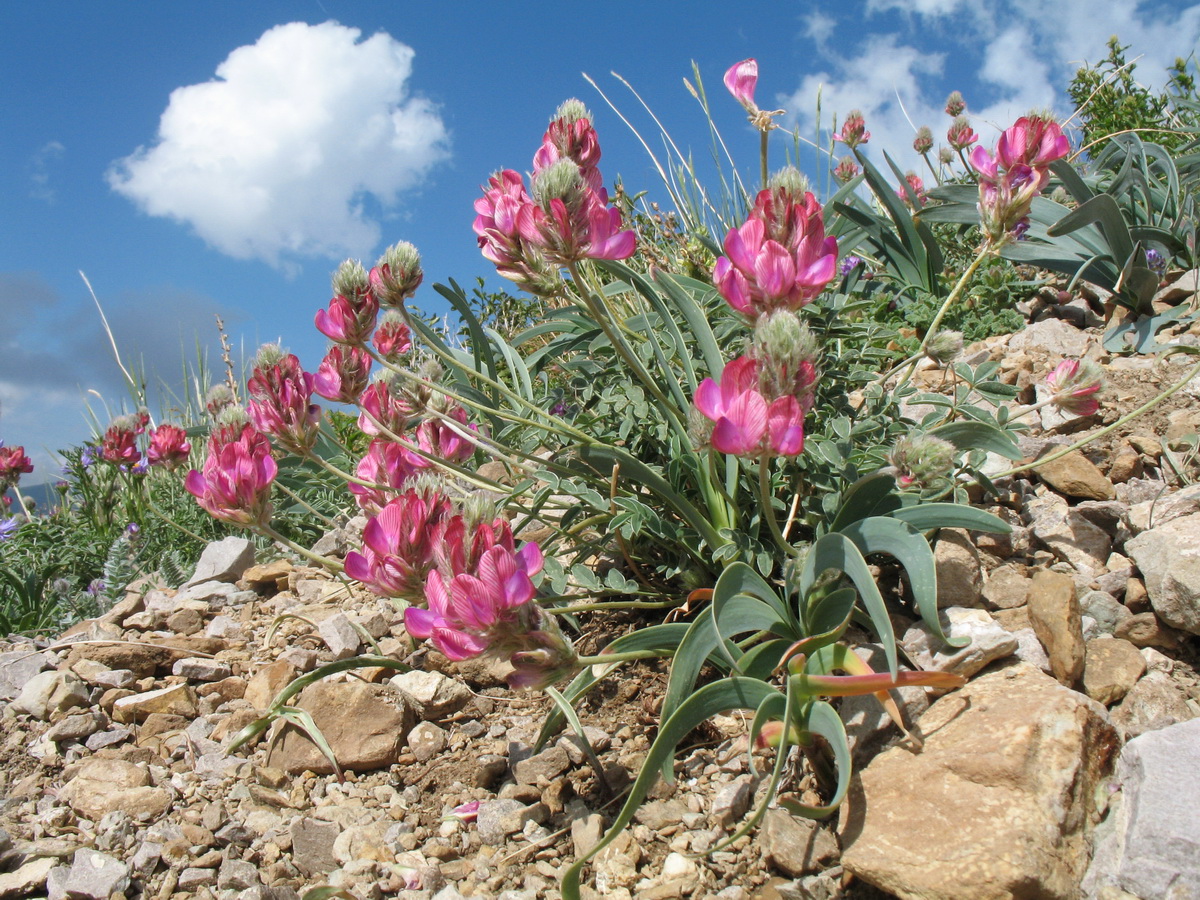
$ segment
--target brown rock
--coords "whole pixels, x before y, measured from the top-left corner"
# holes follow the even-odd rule
[[[1034,469],[1040,479],[1056,491],[1066,497],[1089,500],[1112,500],[1116,496],[1113,484],[1081,451],[1074,451],[1064,456]],[[1058,451],[1057,447],[1050,445],[1041,452],[1038,457],[1047,456]]]
[[[1163,449],[1160,441],[1152,435],[1131,435],[1127,438],[1131,446],[1152,461],[1156,461],[1162,455]]]
[[[352,681],[340,683],[316,682],[302,691],[296,705],[308,711],[342,767],[353,771],[367,771],[392,765],[398,758],[406,736],[415,723],[415,711],[412,704],[398,691],[379,685]],[[267,761],[268,765],[292,773],[311,771],[324,774],[332,772],[333,768],[310,739],[292,725],[284,729],[282,740],[276,743]]]
[[[1159,729],[1195,718],[1195,714],[1187,703],[1188,695],[1168,674],[1158,671],[1151,671],[1138,681],[1119,704],[1112,711],[1112,721],[1128,740],[1146,732]]]
[[[1087,642],[1083,685],[1085,693],[1093,699],[1106,705],[1111,705],[1124,697],[1146,670],[1146,663],[1137,647],[1128,641],[1115,638],[1099,638]]]
[[[926,900],[987,900],[1004,897],[1075,898],[1088,861],[1088,826],[1098,820],[1095,793],[1115,754],[1118,738],[1103,707],[1026,665],[1016,665],[985,676],[937,701],[917,724],[926,741],[920,753],[901,745],[878,756],[852,785],[842,822],[843,866],[855,876],[898,897]]]
[[[1108,474],[1109,480],[1115,484],[1127,482],[1131,478],[1137,478],[1142,476],[1144,472],[1144,464],[1142,456],[1138,451],[1129,446],[1123,446],[1112,457],[1110,469]]]
[[[243,573],[241,581],[248,587],[256,589],[269,589],[272,593],[276,590],[286,589],[288,576],[294,567],[291,562],[285,559],[279,559],[266,564],[252,566]]]
[[[983,572],[979,553],[967,532],[961,529],[941,529],[934,550],[937,580],[937,604],[939,608],[958,607],[975,607],[980,605],[983,585]]]
[[[181,716],[162,713],[150,713],[137,731],[137,744],[141,746],[158,737],[165,734],[182,731],[190,725],[190,720]]]
[[[1027,602],[1031,580],[1026,565],[1011,563],[999,567],[989,573],[983,589],[983,597],[987,608],[992,610],[1009,609],[1025,606]]]
[[[286,660],[278,660],[261,668],[247,684],[244,694],[244,699],[251,703],[257,710],[265,710],[280,692],[300,674],[299,670]]]
[[[1179,648],[1181,635],[1177,632],[1161,623],[1153,612],[1142,612],[1122,621],[1114,629],[1114,636],[1128,641],[1138,648],[1151,647],[1174,650]]]
[[[179,635],[192,635],[200,631],[204,626],[204,618],[200,612],[189,607],[185,607],[171,614],[166,620],[167,628]]]
[[[111,669],[127,669],[133,671],[137,677],[153,676],[158,669],[168,670],[178,655],[167,648],[146,643],[136,642],[114,642],[110,643],[78,644],[72,648],[67,660],[68,667],[73,667],[76,662],[85,659],[100,663]]]
[[[1135,614],[1149,612],[1152,608],[1147,589],[1143,580],[1136,577],[1129,577],[1126,582],[1126,588],[1122,603]]]
[[[793,816],[784,809],[770,809],[766,814],[760,839],[764,857],[768,863],[792,878],[822,870],[838,858],[839,852],[837,840],[833,833],[812,820]]]
[[[1070,576],[1049,570],[1041,570],[1034,575],[1030,587],[1028,606],[1030,622],[1039,640],[1046,649],[1055,678],[1067,686],[1075,685],[1084,672],[1085,646],[1083,637],[1080,605],[1076,595],[1074,581]]]
[[[196,717],[197,713],[195,692],[187,684],[179,684],[122,698],[116,701],[113,707],[112,717],[115,721],[125,723],[143,721],[154,712],[191,719]]]
[[[145,769],[127,761],[95,757],[84,762],[76,775],[59,793],[59,797],[70,805],[79,814],[96,822],[109,812],[121,810],[139,822],[156,818],[168,808],[172,797],[165,789],[151,786],[149,775]]]
[[[1029,614],[1028,605],[1009,609],[999,609],[992,612],[993,618],[1006,630],[1012,633],[1032,628]]]

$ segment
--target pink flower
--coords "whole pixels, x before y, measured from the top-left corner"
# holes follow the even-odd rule
[[[329,339],[339,344],[360,345],[369,339],[374,328],[379,307],[378,301],[369,291],[350,299],[339,294],[331,299],[328,311],[319,309],[314,318],[315,327]]]
[[[23,446],[14,446],[10,447],[0,446],[0,494],[19,482],[21,474],[27,474],[33,472],[33,464],[29,457],[25,455]]]
[[[927,153],[932,149],[933,143],[933,138],[931,130],[928,126],[921,126],[918,130],[913,143],[913,149],[918,153],[923,155]]]
[[[187,439],[186,431],[181,426],[165,423],[152,430],[147,455],[149,466],[163,466],[170,471],[187,462],[192,447]]]
[[[952,117],[957,117],[963,114],[966,109],[966,104],[960,91],[953,91],[947,98],[945,112]]]
[[[298,455],[306,455],[315,444],[318,434],[320,407],[310,403],[314,385],[314,375],[304,372],[295,354],[283,354],[275,345],[265,345],[259,355],[259,360],[246,386],[249,397],[248,415],[255,427],[275,438],[280,446]]]
[[[978,136],[971,127],[968,119],[964,116],[957,116],[947,131],[947,139],[950,146],[957,151],[965,150],[978,140]]]
[[[621,230],[622,218],[619,209],[607,207],[607,193],[602,189],[594,190],[586,184],[578,166],[571,160],[563,159],[534,175],[534,193],[539,201],[523,205],[518,212],[517,225],[523,239],[541,250],[550,262],[566,265],[585,259],[626,259],[636,251],[636,234],[631,230]]]
[[[463,516],[457,514],[448,522],[438,552],[438,567],[448,579],[460,574],[475,572],[483,555],[494,547],[501,547],[515,553],[515,545],[510,523],[501,516],[490,522],[479,523],[470,530]]]
[[[757,204],[749,219],[740,228],[729,231],[724,243],[725,255],[718,260],[713,273],[714,284],[732,307],[753,319],[772,309],[783,307],[795,309],[805,305],[820,294],[836,272],[837,243],[835,237],[825,237],[819,206],[814,213],[807,203],[791,205],[792,213],[785,218],[786,227],[775,232],[785,242],[769,239],[767,224]]]
[[[1056,122],[1042,116],[1022,117],[1001,135],[996,148],[996,155],[1001,166],[1007,169],[1019,165],[1040,168],[1066,156],[1070,149],[1069,142]]]
[[[448,499],[435,491],[424,494],[410,490],[386,504],[378,514],[369,520],[364,530],[362,552],[347,553],[344,572],[382,596],[415,598],[420,596],[422,584],[436,564],[436,553],[451,507]]]
[[[131,468],[139,463],[141,454],[137,446],[138,420],[136,416],[122,416],[113,420],[103,436],[101,458],[112,464]]]
[[[362,393],[358,401],[362,411],[358,419],[358,426],[366,435],[377,436],[383,434],[385,429],[393,433],[399,433],[405,428],[409,420],[421,411],[416,409],[407,395],[397,390],[388,380],[381,379],[373,382]]]
[[[839,182],[844,184],[860,174],[861,170],[860,166],[850,157],[843,157],[834,170],[834,176]]]
[[[420,256],[415,246],[407,242],[399,242],[386,250],[369,274],[370,291],[380,304],[396,308],[402,307],[405,301],[416,293],[423,280],[423,270],[421,266]]]
[[[914,172],[910,171],[905,174],[905,186],[896,192],[898,197],[910,207],[918,205],[925,200],[925,188],[922,179]]]
[[[1048,164],[1069,153],[1069,143],[1056,122],[1040,117],[1023,117],[1000,136],[994,156],[981,147],[976,147],[970,157],[970,163],[979,175],[979,208],[983,230],[994,240],[1024,232],[1032,202],[1044,189],[1049,180]]]
[[[430,418],[423,421],[417,428],[417,443],[421,450],[433,457],[453,463],[463,463],[475,453],[476,445],[442,420]],[[478,431],[478,426],[468,423],[466,411],[460,407],[455,407],[448,412],[451,418],[469,431]],[[421,465],[429,465],[422,458]]]
[[[754,99],[758,76],[758,65],[755,58],[749,58],[735,64],[727,70],[724,76],[724,83],[727,89],[733,96],[749,113],[754,114],[759,111]]]
[[[539,295],[554,293],[560,284],[556,268],[551,265],[537,247],[522,237],[517,222],[522,210],[532,205],[520,174],[511,170],[505,170],[492,176],[484,196],[475,201],[474,207],[477,213],[473,226],[482,254],[496,265],[498,274]]]
[[[191,470],[185,481],[185,488],[196,497],[199,505],[216,518],[243,526],[262,525],[269,521],[271,513],[270,487],[278,471],[267,438],[250,425],[222,427],[210,436],[207,455],[201,471]]]
[[[327,399],[347,403],[356,403],[368,384],[372,360],[366,349],[360,346],[353,347],[340,345],[335,345],[327,353],[313,379],[313,392]]]
[[[1046,388],[1053,394],[1052,401],[1054,405],[1077,416],[1085,416],[1095,414],[1099,408],[1099,399],[1095,396],[1104,385],[1104,375],[1099,366],[1090,360],[1065,359],[1045,379]]]
[[[373,341],[376,350],[381,357],[390,362],[395,362],[412,348],[412,343],[410,329],[400,316],[392,311],[388,311],[375,333]]]
[[[541,571],[543,559],[537,543],[527,543],[516,553],[498,545],[485,552],[480,560],[477,576],[465,573],[456,575],[447,582],[438,571],[430,571],[424,587],[429,609],[410,607],[405,610],[405,627],[412,636],[431,640],[437,649],[452,660],[462,660],[505,645],[520,644],[534,615],[528,608],[536,593],[531,576]]]
[[[597,135],[593,127],[590,114],[579,100],[568,100],[561,105],[543,137],[542,145],[533,158],[534,172],[536,173],[548,168],[561,159],[570,159],[576,163],[585,181],[592,190],[599,191],[604,185],[598,167],[601,152]]]
[[[714,423],[711,439],[712,446],[716,451],[755,458],[767,449],[776,454],[793,456],[802,452],[804,440],[803,411],[797,397],[789,395],[780,397],[769,403],[759,389],[759,365],[754,359],[744,356],[727,363],[719,385],[710,378],[704,379],[697,388],[694,400],[697,410]]]
[[[402,490],[404,486],[421,468],[414,460],[414,455],[403,446],[394,442],[377,438],[371,442],[367,452],[358,464],[355,473],[358,478],[375,486],[370,486],[349,482],[348,487],[360,508],[369,514],[377,513]]]
[[[870,132],[865,130],[865,121],[861,112],[855,108],[845,119],[839,134],[834,135],[834,140],[843,142],[851,148],[868,143],[870,138]]]

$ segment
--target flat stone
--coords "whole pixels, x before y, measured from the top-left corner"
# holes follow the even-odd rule
[[[951,607],[941,611],[943,631],[953,639],[965,638],[970,642],[959,648],[943,644],[923,622],[917,622],[905,632],[901,642],[913,661],[922,669],[955,673],[968,678],[992,662],[1011,656],[1017,649],[1017,640],[996,622],[986,610]]]
[[[0,700],[10,700],[18,696],[26,684],[36,675],[53,666],[47,654],[31,650],[17,650],[0,653]]]
[[[444,729],[431,722],[422,722],[409,731],[407,739],[409,750],[418,762],[426,762],[445,750],[448,742],[447,735]]]
[[[1095,803],[1097,788],[1116,755],[1117,736],[1103,707],[1030,667],[1019,664],[991,673],[938,700],[917,724],[926,741],[920,753],[901,745],[879,755],[853,783],[841,824],[844,868],[869,884],[900,897],[927,900],[980,900],[1005,897],[1074,898],[1087,863],[1089,825],[1098,818]]]
[[[751,775],[742,775],[722,787],[714,797],[711,810],[711,819],[714,825],[724,830],[730,830],[744,817],[750,806],[754,794],[755,780]]]
[[[1200,484],[1192,484],[1174,492],[1164,493],[1131,506],[1129,512],[1129,521],[1131,529],[1137,534],[1162,525],[1181,517],[1200,513]]]
[[[185,684],[178,684],[155,690],[149,691],[118,699],[113,706],[113,719],[118,722],[127,723],[142,721],[154,712],[191,719],[197,716],[196,697],[192,688]]]
[[[422,670],[413,670],[398,674],[390,680],[393,685],[413,698],[419,706],[421,717],[425,719],[439,719],[451,715],[466,706],[472,698],[472,693],[464,684],[439,672]]]
[[[1200,804],[1200,719],[1142,735],[1130,741],[1121,752],[1114,781],[1122,793],[1113,798],[1107,820],[1097,829],[1095,858],[1082,885],[1088,897],[1104,897],[1104,889],[1119,889],[1144,900],[1192,900],[1200,896],[1200,831],[1196,826],[1195,812]]]
[[[1076,684],[1083,673],[1085,652],[1080,608],[1073,579],[1065,574],[1047,570],[1036,572],[1031,584],[1028,607],[1031,624],[1048,655],[1054,677],[1064,684],[1070,686]]]
[[[339,682],[319,681],[302,690],[295,705],[308,711],[342,767],[355,771],[367,771],[389,766],[396,762],[408,733],[415,723],[415,710],[403,694],[388,687],[359,681]],[[267,764],[293,774],[305,771],[328,774],[334,769],[312,741],[293,726],[288,726],[272,750]]]
[[[587,853],[598,844],[604,832],[604,826],[603,817],[596,812],[576,819],[571,822],[571,833],[575,856],[579,857]]]
[[[67,895],[75,900],[108,900],[118,892],[126,892],[130,885],[130,874],[126,865],[117,859],[91,849],[81,849],[76,852],[64,886]]]
[[[43,888],[51,871],[59,864],[56,858],[38,858],[21,866],[13,872],[0,873],[0,898],[20,898],[27,897]]]
[[[228,664],[211,659],[199,657],[190,657],[177,660],[172,666],[172,674],[195,681],[208,682],[217,682],[232,676],[232,669]]]
[[[500,799],[481,802],[477,815],[476,824],[480,839],[484,846],[496,846],[502,843],[508,835],[521,830],[522,824],[518,821],[520,813],[526,809],[526,805],[517,800],[509,799]]]
[[[1168,626],[1194,634],[1200,634],[1200,513],[1177,518],[1144,532],[1126,543],[1126,552],[1135,562],[1142,574],[1155,614]]]
[[[289,573],[295,569],[291,562],[285,559],[278,559],[265,564],[250,566],[243,574],[241,580],[248,585],[259,588],[281,589],[279,585],[282,578],[284,586]]]
[[[115,811],[124,812],[136,821],[146,821],[157,818],[170,806],[172,798],[166,789],[150,786],[150,777],[145,769],[124,760],[94,757],[85,761],[76,775],[59,793],[59,797],[84,817],[97,822],[107,813]]]
[[[217,876],[217,885],[220,890],[246,891],[261,884],[257,867],[251,863],[238,859],[227,858],[221,863]]]
[[[1110,500],[1115,498],[1116,494],[1113,483],[1079,450],[1073,451],[1058,459],[1039,465],[1034,471],[1041,480],[1060,494],[1070,498],[1086,500]],[[1042,455],[1049,455],[1058,449],[1054,447],[1047,447]]]
[[[1125,697],[1146,670],[1146,663],[1139,650],[1130,642],[1115,638],[1099,638],[1087,642],[1083,683],[1084,693],[1098,702],[1109,706]]]
[[[108,718],[100,710],[89,710],[85,712],[67,716],[51,727],[46,734],[46,739],[56,742],[75,741],[82,741],[103,728],[108,724]]]
[[[760,839],[763,855],[766,861],[790,877],[797,877],[822,870],[839,857],[839,848],[836,836],[813,820],[793,816],[784,809],[769,809],[766,814]]]
[[[517,762],[513,767],[514,776],[518,783],[536,785],[548,783],[567,770],[570,764],[568,754],[563,748],[556,745],[526,759]]]
[[[257,710],[266,710],[280,692],[300,674],[299,670],[289,662],[281,659],[262,667],[249,681],[243,697]]]
[[[983,585],[983,571],[979,553],[968,532],[961,529],[941,529],[934,549],[937,590],[937,604],[939,608],[958,607],[974,607],[980,605]]]
[[[302,873],[309,877],[333,871],[338,866],[333,854],[333,846],[342,829],[338,824],[310,818],[301,818],[291,825],[290,831],[293,859],[296,866]]]
[[[1196,715],[1187,702],[1189,696],[1170,676],[1160,671],[1150,671],[1133,686],[1120,703],[1112,711],[1112,721],[1128,739],[1149,732],[1194,719]]]
[[[73,668],[78,661],[85,659],[100,663],[114,670],[129,670],[138,678],[154,675],[158,669],[168,670],[173,661],[181,655],[166,647],[140,642],[80,644],[73,646],[68,656],[67,665]]]
[[[982,590],[982,594],[985,606],[990,609],[1009,609],[1024,606],[1027,602],[1031,578],[1026,566],[1015,563],[1009,563],[995,569],[989,573]]]
[[[27,682],[17,697],[11,702],[10,707],[14,712],[23,712],[39,720],[48,720],[52,714],[88,705],[88,692],[82,681],[69,671],[50,670],[36,674]]]
[[[1031,531],[1036,538],[1060,559],[1064,560],[1082,574],[1090,578],[1102,571],[1112,548],[1112,535],[1092,522],[1078,510],[1062,506],[1048,508],[1031,523]]]
[[[346,659],[357,654],[361,646],[361,637],[345,614],[339,612],[323,620],[318,626],[318,632],[321,638],[332,652],[334,660]]]
[[[230,536],[218,541],[209,543],[204,550],[193,574],[184,587],[208,581],[236,582],[254,562],[255,551],[253,542],[245,538]]]

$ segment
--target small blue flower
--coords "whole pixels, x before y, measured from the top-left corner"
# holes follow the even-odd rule
[[[4,520],[0,520],[0,541],[9,539],[17,530],[20,524],[20,519],[14,516]]]
[[[80,463],[84,469],[90,467],[96,460],[96,448],[90,445],[84,447],[80,457]]]
[[[858,256],[851,255],[845,257],[841,262],[839,266],[839,274],[844,277],[850,274],[856,268],[863,262]]]
[[[87,593],[92,596],[97,596],[103,592],[106,586],[104,581],[98,578],[90,582],[86,589]]]
[[[131,522],[126,526],[124,530],[127,535],[131,537],[137,536],[140,532],[140,527],[137,523]]]
[[[1153,271],[1161,278],[1165,273],[1167,265],[1167,261],[1163,255],[1153,248],[1149,248],[1145,252],[1146,259],[1148,267]]]

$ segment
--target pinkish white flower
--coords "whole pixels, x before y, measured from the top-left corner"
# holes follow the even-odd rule
[[[361,509],[369,514],[376,514],[402,491],[406,485],[421,469],[420,460],[414,461],[414,455],[402,445],[388,440],[375,438],[356,468],[355,475],[363,481],[370,482],[370,486],[349,482],[348,487]]]
[[[249,399],[248,412],[251,421],[257,429],[272,436],[284,448],[299,455],[306,455],[317,442],[320,407],[311,403],[314,376],[303,370],[295,354],[284,354],[276,345],[264,345],[259,354],[258,363],[246,386]]]
[[[1065,359],[1045,379],[1046,388],[1053,394],[1052,401],[1054,405],[1065,411],[1078,416],[1092,415],[1099,410],[1099,399],[1095,396],[1104,385],[1104,375],[1099,366],[1091,360]]]
[[[755,58],[748,58],[731,66],[724,75],[724,84],[732,96],[752,115],[759,111],[754,99],[758,76],[758,65]]]

